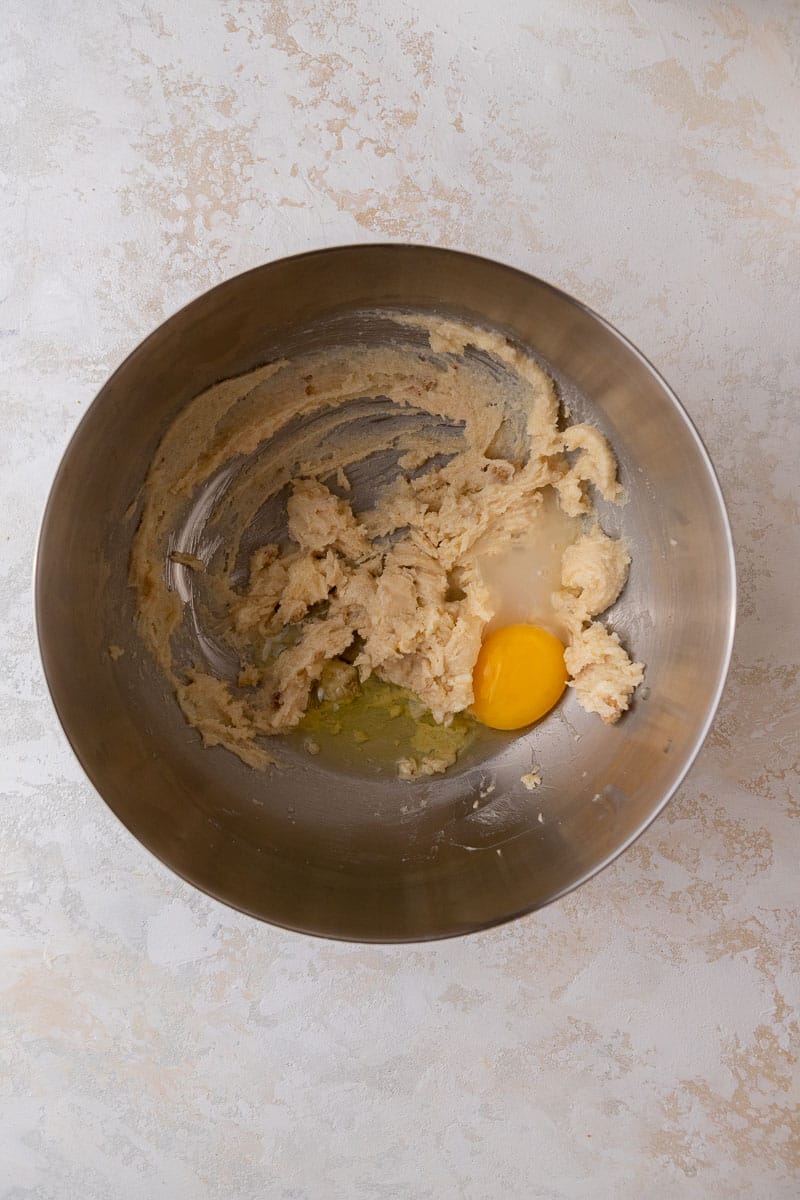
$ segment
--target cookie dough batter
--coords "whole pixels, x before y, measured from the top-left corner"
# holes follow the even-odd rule
[[[560,591],[553,597],[553,608],[567,636],[566,662],[580,705],[611,723],[624,712],[644,670],[596,618],[615,600],[625,583],[630,560],[623,544],[608,537],[593,518],[592,489],[611,502],[622,500],[614,456],[600,432],[589,424],[563,425],[554,383],[535,361],[497,333],[415,315],[383,313],[384,343],[311,353],[265,366],[214,386],[185,406],[162,440],[145,483],[129,578],[136,591],[139,633],[170,682],[185,716],[209,745],[222,745],[256,768],[270,762],[263,739],[298,726],[314,693],[375,677],[408,690],[444,725],[472,704],[472,671],[493,608],[479,566],[479,557],[498,553],[534,524],[551,489],[566,515],[583,519],[584,532],[563,553]],[[447,760],[418,764],[417,774],[447,769]]]

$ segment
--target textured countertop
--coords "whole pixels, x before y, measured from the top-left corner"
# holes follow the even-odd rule
[[[0,1197],[4,1200],[197,1200],[430,1198],[788,1200],[800,1194],[798,1047],[800,840],[792,736],[796,728],[797,538],[800,222],[800,9],[794,0],[741,0],[739,4],[665,0],[458,0],[448,5],[361,0],[247,2],[7,0],[2,21],[0,177],[1,730],[0,785]],[[124,831],[81,775],[49,705],[35,649],[29,582],[38,519],[60,454],[97,388],[140,338],[190,297],[252,264],[310,247],[369,239],[443,243],[506,260],[573,291],[629,335],[673,383],[708,444],[731,508],[742,593],[733,671],[713,732],[688,780],[662,817],[618,863],[562,902],[506,928],[451,943],[397,949],[326,944],[257,925],[178,882]]]

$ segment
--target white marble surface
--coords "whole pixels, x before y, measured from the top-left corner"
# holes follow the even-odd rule
[[[800,1194],[798,807],[791,743],[797,632],[798,329],[800,112],[797,72],[800,8],[795,0],[513,0],[393,3],[389,0],[152,0],[6,0],[2,15],[0,189],[1,704],[0,1193],[1,1200],[188,1200],[433,1198],[787,1200]],[[669,810],[622,860],[568,899],[516,925],[465,940],[414,949],[323,944],[261,926],[192,891],[155,862],[120,827],[80,774],[48,703],[34,646],[29,583],[36,527],[51,477],[69,435],[107,373],[148,330],[187,299],[230,274],[272,257],[326,243],[398,238],[454,245],[504,259],[563,285],[607,315],[648,353],[685,399],[717,462],[735,526],[741,581],[740,623],[731,681],[708,746]]]

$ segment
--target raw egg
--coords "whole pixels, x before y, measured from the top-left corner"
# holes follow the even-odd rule
[[[580,520],[564,515],[551,489],[547,489],[543,502],[533,516],[526,531],[508,543],[494,544],[490,533],[477,548],[478,569],[487,591],[487,604],[493,615],[488,625],[488,633],[506,626],[521,624],[538,626],[561,638],[566,632],[552,606],[552,594],[561,587],[561,563],[564,550],[581,534]]]
[[[559,639],[546,630],[534,625],[515,624],[496,629],[488,635],[480,650],[473,673],[474,702],[471,711],[481,723],[498,730],[516,730],[537,721],[553,708],[563,693],[567,680],[563,646]]]

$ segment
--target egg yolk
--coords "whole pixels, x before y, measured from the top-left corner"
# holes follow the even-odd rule
[[[484,640],[473,673],[474,702],[472,708],[473,715],[482,723],[492,728],[503,730],[519,729],[540,719],[557,703],[565,688],[567,679],[563,645],[554,635],[536,626],[517,624],[495,630]]]

